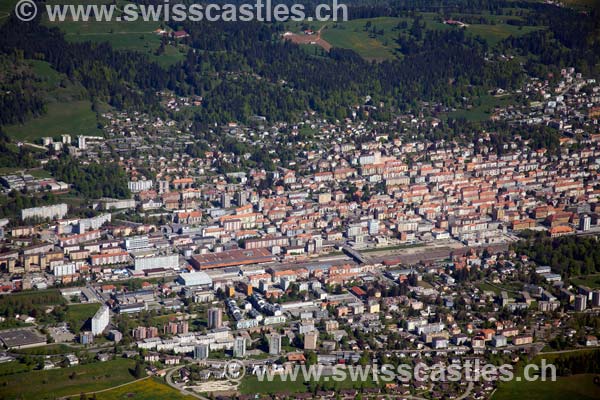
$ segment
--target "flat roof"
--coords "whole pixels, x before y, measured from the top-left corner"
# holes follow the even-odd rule
[[[13,348],[18,348],[46,344],[46,338],[40,334],[32,328],[21,328],[19,329],[13,329],[2,331],[0,331],[0,339],[2,342],[8,349]]]

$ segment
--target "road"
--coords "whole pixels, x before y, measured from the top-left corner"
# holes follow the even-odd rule
[[[165,379],[168,385],[177,390],[183,395],[187,395],[195,397],[202,400],[209,400],[208,398],[201,395],[197,393],[188,391],[174,383],[173,379],[172,378],[174,373],[178,371],[186,365],[181,365],[183,366],[176,367],[168,371],[166,375]]]

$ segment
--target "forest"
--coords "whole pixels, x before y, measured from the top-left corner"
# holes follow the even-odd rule
[[[548,28],[503,41],[497,50],[526,59],[524,66],[518,60],[498,62],[486,57],[490,50],[486,42],[456,29],[442,31],[428,30],[416,12],[435,10],[447,14],[477,10],[501,14],[506,1],[475,1],[457,0],[449,2],[389,1],[367,6],[365,2],[351,2],[351,18],[386,15],[414,16],[409,36],[397,39],[403,57],[378,63],[365,60],[350,50],[334,48],[323,56],[316,56],[280,38],[284,25],[253,22],[186,22],[181,25],[172,25],[171,29],[185,29],[191,35],[182,42],[190,49],[183,60],[169,67],[160,66],[142,54],[131,51],[115,51],[108,43],[68,42],[58,29],[45,26],[38,21],[25,24],[10,16],[0,29],[0,53],[9,55],[19,50],[25,58],[45,60],[56,70],[86,88],[92,103],[105,102],[117,109],[155,111],[159,108],[156,91],[169,89],[180,95],[203,96],[202,108],[193,116],[197,129],[234,120],[244,122],[256,115],[264,116],[270,121],[290,121],[310,109],[328,118],[345,118],[362,106],[369,106],[369,113],[359,113],[358,118],[389,119],[397,112],[418,111],[422,101],[438,102],[447,106],[460,106],[464,99],[479,96],[499,87],[509,89],[517,87],[523,80],[523,67],[530,73],[541,74],[569,64],[589,74],[596,74],[600,53],[599,42],[593,39],[599,27],[597,10],[584,15],[570,9],[517,1],[516,6],[532,11],[537,20],[527,22]],[[0,97],[0,124],[18,122],[44,112],[44,105],[34,91],[25,90]],[[27,82],[27,77],[17,77],[13,81]]]
[[[561,274],[563,278],[572,277],[600,272],[600,246],[596,237],[592,236],[566,236],[558,238],[549,238],[545,232],[531,232],[525,239],[515,243],[512,248],[519,254],[525,254],[538,264],[550,266],[553,272]]]
[[[104,197],[124,199],[129,198],[131,194],[128,188],[126,174],[117,164],[111,163],[106,164],[90,163],[83,163],[67,155],[57,160],[53,160],[48,163],[45,168],[57,179],[71,184],[76,193],[85,198],[100,198]]]

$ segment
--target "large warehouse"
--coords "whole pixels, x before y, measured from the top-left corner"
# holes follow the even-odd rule
[[[199,271],[200,272],[195,272],[180,274],[178,278],[178,282],[185,286],[192,287],[212,287],[212,280],[205,272]]]

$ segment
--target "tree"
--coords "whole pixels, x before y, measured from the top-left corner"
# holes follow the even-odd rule
[[[139,379],[145,376],[145,369],[143,365],[140,361],[137,361],[134,369],[133,374],[135,378]]]

